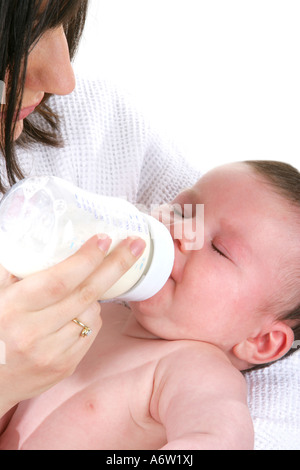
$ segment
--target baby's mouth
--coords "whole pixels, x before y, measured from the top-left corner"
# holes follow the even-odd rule
[[[179,249],[178,244],[179,244],[178,240],[174,240],[173,238],[174,246],[174,253],[175,255],[173,268],[170,275],[170,278],[176,283],[180,282],[180,280],[182,277],[182,275],[178,260],[178,253]]]

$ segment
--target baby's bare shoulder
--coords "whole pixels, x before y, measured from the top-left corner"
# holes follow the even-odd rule
[[[194,433],[195,429],[202,432],[216,432],[212,427],[212,422],[219,422],[222,416],[225,431],[231,427],[231,420],[233,415],[238,415],[242,421],[247,423],[247,429],[252,427],[247,406],[247,387],[243,376],[240,371],[236,369],[224,353],[216,347],[207,343],[191,342],[182,342],[176,350],[161,359],[156,369],[150,411],[155,420],[165,424],[169,422],[171,430],[184,427],[187,434]]]
[[[234,367],[224,353],[216,347],[202,343],[186,343],[161,361],[157,368],[150,407],[151,416],[165,427],[168,438],[168,443],[163,449],[253,449],[253,426],[247,404],[247,393],[245,380],[239,370]]]
[[[175,361],[186,363],[187,364],[197,362],[197,364],[206,364],[210,363],[219,364],[226,364],[231,366],[231,363],[227,356],[221,349],[214,345],[207,343],[199,341],[187,340],[177,340],[179,341],[169,342],[170,346],[168,353],[162,359],[164,362],[169,363]]]
[[[176,347],[160,359],[155,372],[157,381],[168,382],[172,388],[176,386],[180,388],[187,382],[190,390],[193,385],[199,390],[200,388],[207,393],[219,387],[222,388],[225,382],[229,389],[230,385],[244,395],[246,388],[245,380],[241,373],[231,362],[227,356],[220,348],[208,343],[196,341],[178,341]]]

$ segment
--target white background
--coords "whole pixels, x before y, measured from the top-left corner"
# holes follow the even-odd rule
[[[272,159],[286,161],[300,168],[300,0],[91,0],[85,33],[74,66],[76,71],[82,75],[108,78],[130,92],[162,132],[173,138],[193,163],[205,171],[219,164],[246,159]]]

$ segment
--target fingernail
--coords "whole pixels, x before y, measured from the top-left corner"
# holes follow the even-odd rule
[[[105,253],[107,252],[110,246],[112,241],[108,235],[104,234],[99,234],[97,235],[98,239],[98,242],[97,242],[99,249]]]
[[[135,257],[139,257],[143,252],[146,246],[146,244],[144,240],[139,238],[136,239],[132,237],[133,241],[131,242],[129,247],[130,247],[131,252]]]

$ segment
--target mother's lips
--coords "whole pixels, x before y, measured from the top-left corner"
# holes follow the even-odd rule
[[[36,107],[41,103],[42,99],[40,101],[33,105],[25,108],[22,108],[19,113],[17,117],[17,120],[22,120],[24,119],[35,110]]]
[[[18,114],[17,116],[16,112],[14,116],[14,121],[19,121],[24,119],[36,109],[41,103],[43,99],[42,97],[36,104],[22,108]],[[0,111],[0,115],[4,117],[5,120],[7,114],[4,107],[4,110]]]

